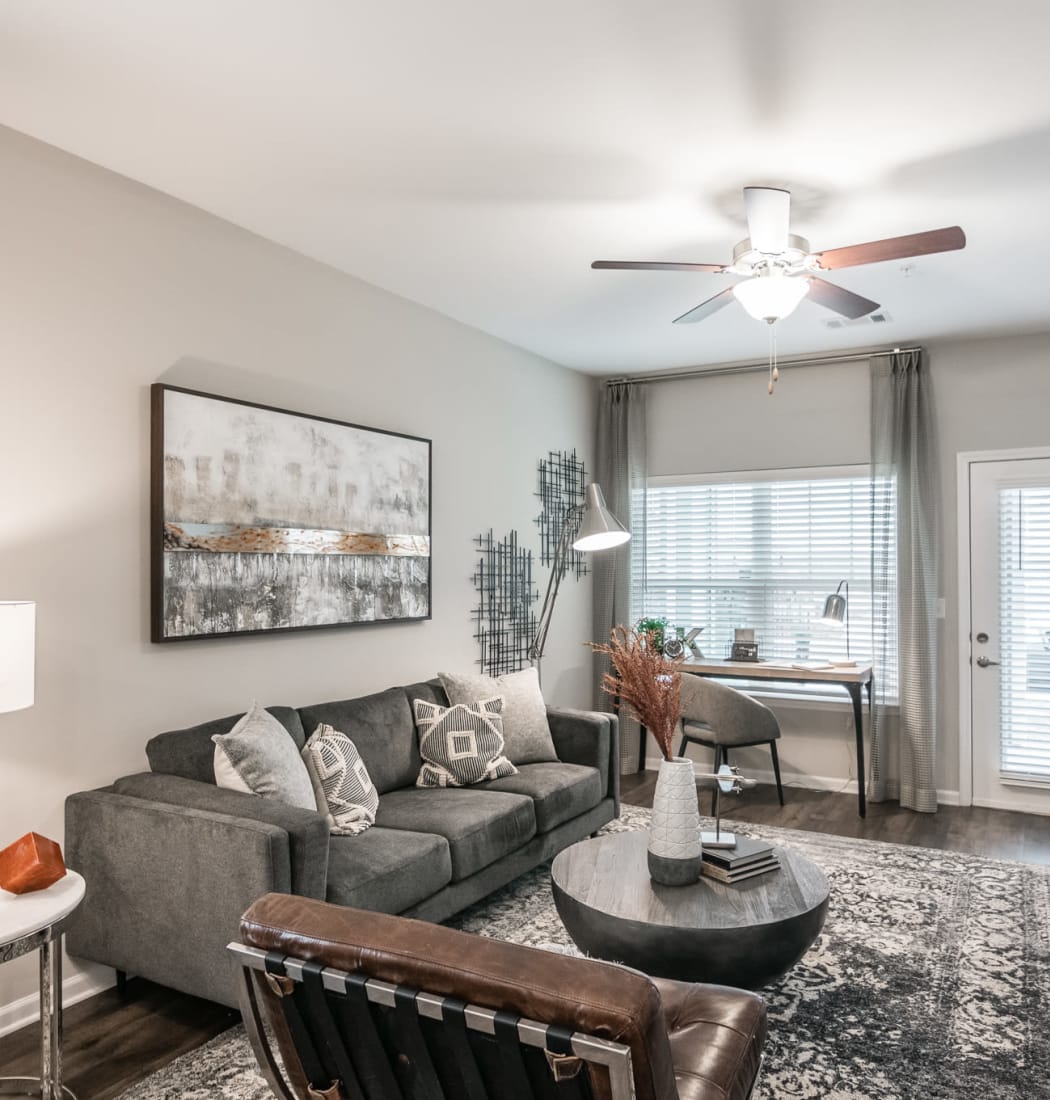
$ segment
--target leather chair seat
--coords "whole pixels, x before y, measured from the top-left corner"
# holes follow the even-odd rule
[[[758,1072],[767,1029],[765,1002],[760,996],[721,986],[682,982],[653,978],[659,992],[666,1021],[679,1100],[746,1100]]]

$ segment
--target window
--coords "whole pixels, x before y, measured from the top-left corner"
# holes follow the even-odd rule
[[[1003,778],[1042,783],[1050,782],[1050,567],[1050,489],[1043,487],[1000,489],[1000,600],[1001,716],[1000,773]]]
[[[896,599],[891,597],[880,621],[872,622],[871,576],[873,488],[866,467],[852,467],[649,480],[645,505],[646,554],[644,562],[635,560],[631,599],[637,616],[666,616],[674,626],[706,628],[697,641],[708,657],[725,658],[736,627],[754,627],[761,657],[789,661],[845,659],[846,639],[842,625],[821,622],[824,600],[844,578],[849,582],[848,616],[851,658],[865,663],[872,659],[874,637],[880,653],[884,642],[888,658],[881,674],[886,698],[896,698],[897,660]],[[879,492],[880,500],[892,500],[892,492]]]

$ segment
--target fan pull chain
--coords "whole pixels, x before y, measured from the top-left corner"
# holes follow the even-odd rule
[[[779,372],[777,364],[776,324],[775,319],[768,319],[769,331],[769,371],[768,392],[771,396],[774,391],[774,385],[779,377]]]

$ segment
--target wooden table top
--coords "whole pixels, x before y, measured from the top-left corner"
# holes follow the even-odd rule
[[[607,834],[579,842],[562,851],[553,861],[552,876],[558,887],[578,903],[619,919],[676,928],[730,929],[775,924],[811,912],[827,900],[830,888],[823,872],[816,864],[787,848],[776,847],[781,869],[728,885],[705,876],[691,886],[664,886],[651,881],[647,864],[648,831],[638,830]]]
[[[866,684],[872,679],[872,664],[864,664],[826,668],[799,668],[787,661],[765,660],[756,661],[702,660],[691,658],[680,663],[681,672],[716,677],[721,676],[739,678],[810,682],[825,682]]]

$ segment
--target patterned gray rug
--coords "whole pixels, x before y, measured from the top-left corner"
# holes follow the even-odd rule
[[[740,830],[793,847],[825,868],[833,890],[823,935],[792,973],[764,991],[770,1006],[770,1037],[757,1099],[818,1098],[825,1100],[993,1100],[1050,1099],[1050,868],[806,832],[747,825]],[[238,1026],[124,1093],[121,1100],[263,1100],[271,1096],[255,1066],[243,1032]],[[553,907],[547,867],[541,867],[449,922],[465,930],[525,944],[570,944]],[[644,828],[649,812],[625,806],[625,816],[609,829]]]

